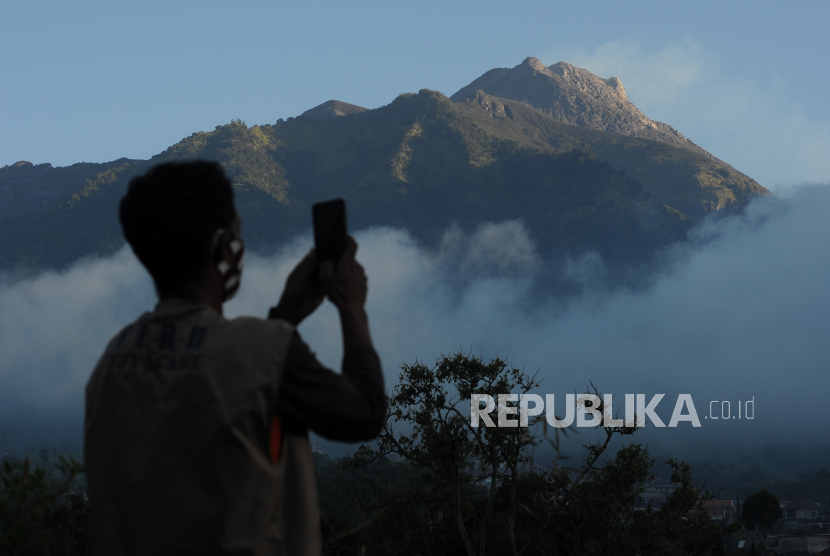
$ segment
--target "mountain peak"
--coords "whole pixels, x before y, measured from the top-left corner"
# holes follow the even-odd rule
[[[569,63],[561,61],[557,63],[545,68],[550,76],[560,80],[571,85],[577,85],[580,83],[590,83],[602,91],[601,83],[609,87],[613,93],[628,101],[626,93],[621,81],[618,77],[612,77],[605,79],[599,77],[587,70],[575,66]]]
[[[551,73],[555,73],[564,77],[567,77],[574,74],[574,70],[580,69],[566,62],[561,61],[551,65],[550,68]]]
[[[550,71],[538,58],[532,57],[528,57],[520,64],[523,66],[527,66],[533,70],[545,74],[550,75]]]
[[[651,120],[628,99],[624,86],[618,77],[602,78],[587,70],[562,61],[546,67],[538,58],[529,57],[513,68],[497,68],[489,71],[453,95],[451,99],[456,102],[473,97],[479,89],[492,96],[521,102],[539,110],[566,124],[619,134],[664,142],[710,156],[706,151],[693,143],[669,125]]]
[[[331,117],[345,116],[366,111],[370,109],[336,100],[330,100],[321,104],[302,113],[301,116],[309,117],[315,119],[323,119]]]
[[[606,84],[616,91],[618,95],[628,101],[626,93],[621,81],[618,77],[611,77],[604,80]]]

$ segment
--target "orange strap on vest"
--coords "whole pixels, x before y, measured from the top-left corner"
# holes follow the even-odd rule
[[[274,415],[272,418],[271,424],[269,449],[271,459],[273,463],[277,463],[279,461],[281,453],[282,429],[280,416]]]

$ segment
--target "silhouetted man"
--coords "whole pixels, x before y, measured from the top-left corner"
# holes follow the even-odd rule
[[[268,320],[248,317],[225,320],[222,305],[236,293],[240,284],[244,244],[240,235],[241,221],[234,207],[232,187],[218,164],[199,161],[163,164],[132,180],[119,208],[125,238],[153,278],[160,302],[115,336],[106,349],[86,386],[85,459],[91,507],[90,537],[95,555],[144,554],[318,555],[321,549],[316,486],[307,429],[334,440],[361,441],[378,435],[386,414],[383,379],[379,360],[372,345],[364,305],[368,286],[362,267],[355,261],[356,243],[350,237],[346,252],[336,266],[326,261],[318,265],[312,250],[291,273],[278,304],[270,310]],[[341,375],[322,366],[296,332],[296,326],[321,304],[326,295],[340,313],[344,349]]]

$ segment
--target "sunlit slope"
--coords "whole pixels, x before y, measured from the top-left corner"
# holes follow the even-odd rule
[[[768,190],[752,179],[714,157],[658,141],[599,131],[565,124],[540,111],[520,102],[496,97],[478,91],[469,98],[457,102],[458,107],[491,135],[539,149],[549,148],[558,153],[579,149],[589,151],[641,183],[657,201],[681,213],[696,222],[709,211],[743,207],[753,196],[771,194]]]
[[[424,90],[414,95],[403,95],[383,108],[338,117],[290,119],[280,124],[248,127],[239,121],[190,136],[147,161],[119,160],[102,168],[92,167],[81,185],[59,199],[0,220],[0,267],[62,267],[83,256],[109,253],[123,244],[117,220],[117,205],[130,178],[161,161],[198,158],[222,161],[234,183],[246,240],[252,248],[265,253],[292,236],[310,230],[310,204],[330,197],[345,197],[352,230],[377,225],[404,227],[424,244],[437,245],[445,228],[454,223],[469,229],[481,222],[523,218],[543,254],[579,253],[594,249],[610,260],[633,264],[647,259],[656,249],[683,238],[688,227],[711,209],[743,206],[752,195],[767,192],[753,181],[723,165],[689,151],[650,141],[565,125],[527,106],[485,96],[457,103],[436,92]],[[11,173],[36,187],[38,166],[24,165],[0,168],[0,198]]]

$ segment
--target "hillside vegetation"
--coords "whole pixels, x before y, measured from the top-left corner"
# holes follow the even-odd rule
[[[688,228],[712,210],[741,208],[752,196],[769,192],[719,160],[659,142],[566,125],[524,104],[479,93],[456,104],[438,92],[423,90],[416,94],[403,94],[386,106],[343,116],[290,118],[277,124],[250,127],[238,120],[209,132],[197,132],[147,161],[121,159],[107,164],[78,164],[65,168],[20,163],[0,169],[0,232],[6,240],[0,246],[0,268],[61,268],[84,256],[109,253],[123,245],[116,207],[130,179],[158,162],[202,158],[221,161],[235,185],[238,208],[244,222],[244,236],[252,249],[267,253],[292,236],[310,230],[310,204],[338,196],[347,200],[350,229],[390,225],[407,229],[423,244],[435,246],[450,223],[469,230],[481,222],[522,218],[544,256],[597,250],[608,260],[634,264],[647,260],[659,248],[684,237]]]

